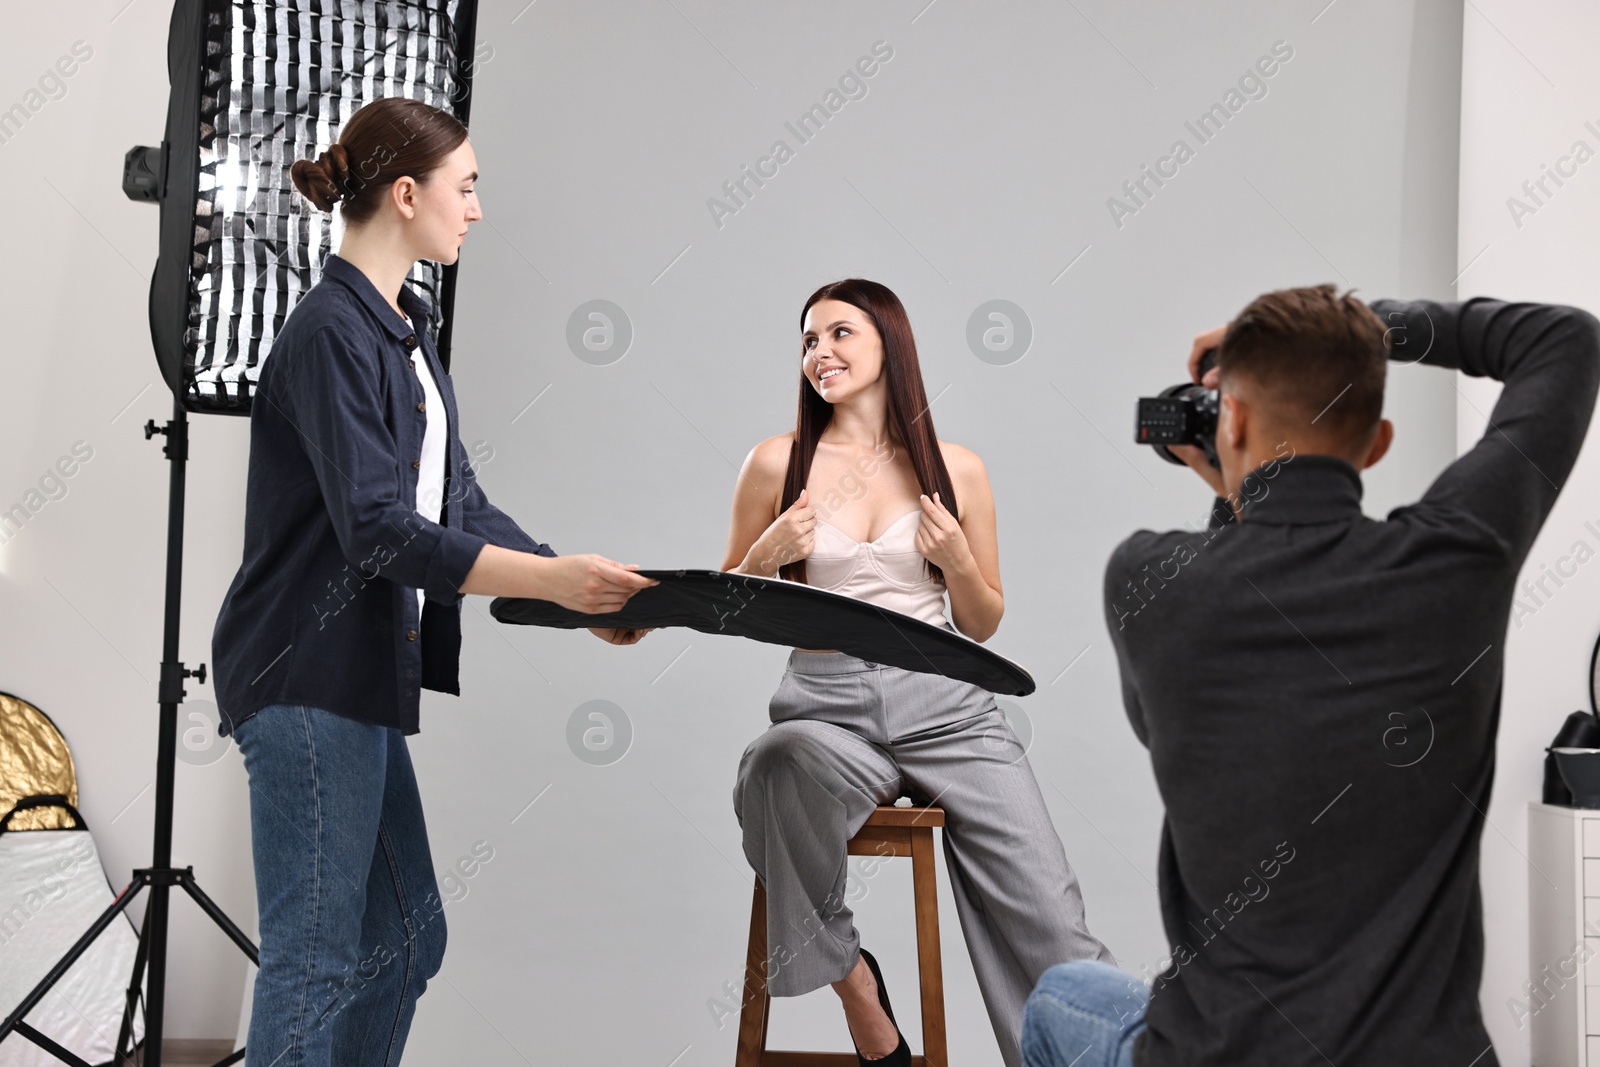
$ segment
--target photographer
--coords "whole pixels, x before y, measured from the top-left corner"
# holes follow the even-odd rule
[[[1156,1065],[1491,1065],[1497,1062],[1478,1007],[1483,942],[1477,854],[1493,776],[1505,633],[1518,572],[1575,461],[1591,416],[1600,370],[1600,322],[1575,308],[1475,299],[1459,303],[1360,301],[1327,285],[1263,294],[1226,327],[1198,336],[1189,367],[1198,382],[1200,354],[1221,342],[1217,366],[1204,383],[1221,389],[1214,470],[1197,447],[1174,449],[1220,495],[1205,531],[1137,532],[1114,551],[1105,578],[1106,610],[1130,722],[1148,751],[1167,812],[1159,851],[1160,905],[1173,956],[1146,984],[1107,965],[1080,961],[1051,968],[1029,999],[1022,1043],[1027,1064],[1102,1063]],[[1506,383],[1481,441],[1442,472],[1421,500],[1377,520],[1362,515],[1360,471],[1382,458],[1394,430],[1381,416],[1386,360],[1424,363]]]

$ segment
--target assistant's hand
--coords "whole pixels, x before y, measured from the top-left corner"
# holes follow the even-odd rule
[[[943,504],[937,491],[931,498],[925,494],[918,497],[922,507],[922,515],[915,538],[915,546],[921,554],[944,571],[952,573],[963,572],[976,564],[965,535],[958,521]]]
[[[630,645],[636,643],[655,628],[646,628],[642,629],[622,627],[601,628],[589,627],[589,632],[611,644],[620,645]]]
[[[582,554],[550,558],[544,563],[546,578],[544,597],[571,610],[587,613],[608,613],[620,610],[637,591],[660,583],[637,574],[638,565],[623,565],[600,555]]]
[[[1200,370],[1200,364],[1205,352],[1220,345],[1227,327],[1223,325],[1204,332],[1195,337],[1188,361],[1188,374],[1194,382],[1208,389],[1218,389],[1218,370],[1214,367],[1202,377]]]

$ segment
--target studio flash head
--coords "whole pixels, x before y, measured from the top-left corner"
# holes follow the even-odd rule
[[[1197,445],[1204,451],[1211,466],[1219,467],[1215,440],[1219,408],[1219,392],[1191,382],[1186,382],[1166,388],[1156,397],[1139,398],[1137,402],[1135,434],[1136,443],[1151,445],[1158,455],[1169,462],[1182,466],[1183,462],[1168,449],[1172,445]],[[1217,349],[1212,347],[1203,354],[1200,364],[1201,377],[1215,366]]]

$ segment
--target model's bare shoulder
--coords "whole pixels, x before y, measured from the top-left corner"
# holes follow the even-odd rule
[[[940,440],[939,445],[947,468],[958,492],[964,489],[987,485],[988,480],[985,465],[977,454],[964,446]]]
[[[766,468],[776,467],[781,470],[786,469],[795,435],[792,430],[762,440],[752,449],[751,456]]]
[[[791,448],[794,437],[793,432],[786,432],[763,440],[752,448],[745,461],[743,475],[763,485],[780,484],[787,473]]]
[[[775,508],[787,474],[790,450],[794,435],[789,432],[762,440],[750,450],[743,463],[735,492],[736,502],[761,500],[763,505]]]
[[[941,440],[939,444],[943,457],[953,476],[958,467],[965,471],[980,471],[984,470],[982,461],[976,453],[964,446],[950,442]]]

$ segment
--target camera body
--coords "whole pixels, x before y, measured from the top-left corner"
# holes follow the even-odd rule
[[[1169,451],[1170,445],[1193,445],[1202,448],[1212,468],[1219,468],[1215,439],[1220,407],[1219,392],[1193,383],[1183,383],[1166,388],[1157,397],[1138,398],[1136,411],[1135,442],[1153,447],[1159,456],[1171,463],[1183,465],[1183,461]],[[1216,351],[1214,347],[1203,355],[1200,365],[1201,377],[1216,364]]]

